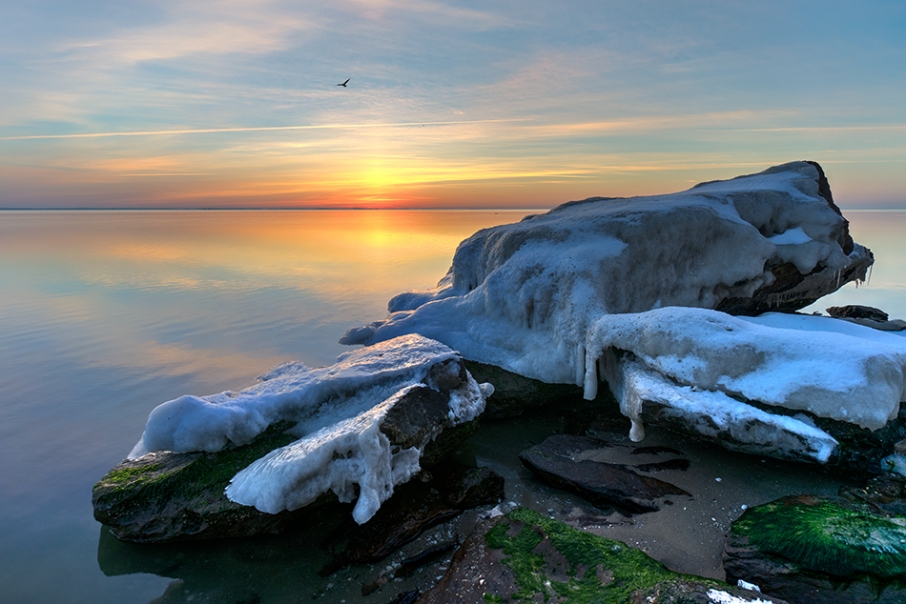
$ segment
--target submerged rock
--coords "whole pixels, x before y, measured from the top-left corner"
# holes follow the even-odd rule
[[[741,579],[759,586],[765,592],[799,604],[834,602],[842,604],[890,603],[906,601],[906,516],[887,515],[874,506],[844,499],[803,495],[787,497],[749,509],[733,523],[725,548],[724,563],[728,581]]]
[[[722,582],[674,573],[642,552],[621,542],[598,537],[545,517],[525,508],[518,508],[505,516],[479,524],[454,555],[450,568],[432,589],[417,600],[418,604],[442,604],[486,602],[541,601],[557,603],[596,602],[663,604],[685,602],[716,604],[721,602],[778,604],[783,601],[726,585]]]
[[[551,485],[574,492],[597,506],[614,506],[633,513],[657,511],[666,496],[690,496],[688,492],[665,481],[638,473],[646,469],[639,466],[602,462],[589,458],[590,452],[610,446],[604,442],[593,438],[567,435],[555,435],[520,454],[520,460],[540,478]],[[648,472],[666,468],[656,464],[646,464]]]
[[[399,485],[453,448],[473,431],[490,387],[480,388],[466,370],[457,354],[440,344],[414,335],[342,356],[337,365],[317,370],[287,364],[270,373],[262,384],[243,391],[206,397],[180,397],[153,410],[143,438],[132,454],[104,477],[93,489],[94,516],[120,538],[135,541],[159,541],[252,535],[280,530],[295,517],[290,513],[320,501],[355,502],[353,517],[360,524],[371,518]],[[160,451],[142,452],[163,443],[178,449],[202,449],[194,452]]]

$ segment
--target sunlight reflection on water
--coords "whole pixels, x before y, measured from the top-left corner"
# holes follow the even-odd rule
[[[273,365],[293,358],[311,365],[330,364],[345,348],[336,343],[346,329],[385,316],[387,299],[406,289],[432,287],[446,271],[458,242],[480,228],[521,219],[527,211],[266,211],[104,212],[0,212],[0,364],[0,502],[0,532],[5,536],[0,558],[2,601],[77,601],[106,602],[147,601],[163,592],[167,580],[105,578],[96,564],[98,526],[91,513],[91,485],[132,449],[153,406],[186,393],[204,394],[245,387]]]
[[[387,300],[403,291],[432,287],[446,272],[457,244],[478,229],[521,219],[527,211],[273,211],[93,212],[0,212],[0,446],[0,534],[5,535],[0,560],[0,599],[19,602],[145,602],[160,595],[170,581],[145,574],[106,578],[97,565],[98,524],[91,518],[91,485],[126,454],[139,437],[148,413],[157,404],[185,393],[204,394],[245,387],[272,365],[293,358],[314,366],[330,363],[344,349],[336,342],[346,329],[385,317]],[[906,318],[906,212],[849,212],[854,238],[874,251],[877,261],[868,286],[849,286],[808,309],[853,303],[878,306],[897,318]]]

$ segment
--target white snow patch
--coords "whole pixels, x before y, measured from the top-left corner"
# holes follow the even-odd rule
[[[769,240],[776,245],[795,245],[807,243],[813,241],[800,226],[769,237]]]
[[[615,395],[620,401],[633,400],[631,405],[622,404],[621,409],[632,421],[631,440],[642,440],[633,434],[645,435],[640,414],[643,401],[651,401],[666,406],[662,412],[665,419],[679,419],[688,428],[710,438],[718,438],[730,448],[751,453],[769,454],[826,462],[838,443],[833,437],[813,425],[792,417],[769,413],[734,399],[721,392],[702,390],[693,387],[676,384],[637,360],[627,360],[616,366],[618,372],[608,376]]]
[[[739,597],[722,590],[712,588],[708,590],[707,595],[713,604],[771,604],[770,602],[761,598],[749,599]]]

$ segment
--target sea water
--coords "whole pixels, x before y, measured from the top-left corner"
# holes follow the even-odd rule
[[[134,546],[118,543],[92,518],[91,488],[138,440],[149,411],[158,404],[186,393],[205,394],[246,387],[271,366],[293,358],[314,366],[328,364],[346,349],[335,342],[348,329],[386,316],[386,301],[399,292],[432,287],[446,272],[457,244],[477,229],[518,220],[532,211],[38,211],[0,212],[0,602],[79,602],[220,601],[229,592],[235,601],[307,601],[317,589],[315,570],[300,567],[297,551],[306,545],[271,541],[253,547],[239,542],[174,547]],[[822,299],[808,311],[844,304],[864,304],[883,308],[894,318],[906,317],[906,212],[847,211],[855,240],[875,251],[876,263],[869,282]]]

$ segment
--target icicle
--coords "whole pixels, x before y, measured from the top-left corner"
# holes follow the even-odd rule
[[[581,342],[576,344],[575,365],[575,381],[576,385],[583,385],[586,380],[585,375],[586,371],[586,350],[584,345]]]
[[[641,415],[642,401],[632,375],[628,375],[624,366],[623,375],[624,381],[622,391],[622,396],[620,402],[620,412],[631,420],[631,426],[629,434],[630,440],[634,442],[639,442],[645,438],[645,428],[640,416]]]
[[[598,380],[597,365],[598,357],[590,355],[586,352],[585,363],[584,386],[584,391],[583,395],[586,400],[592,400],[597,396],[598,386]]]

